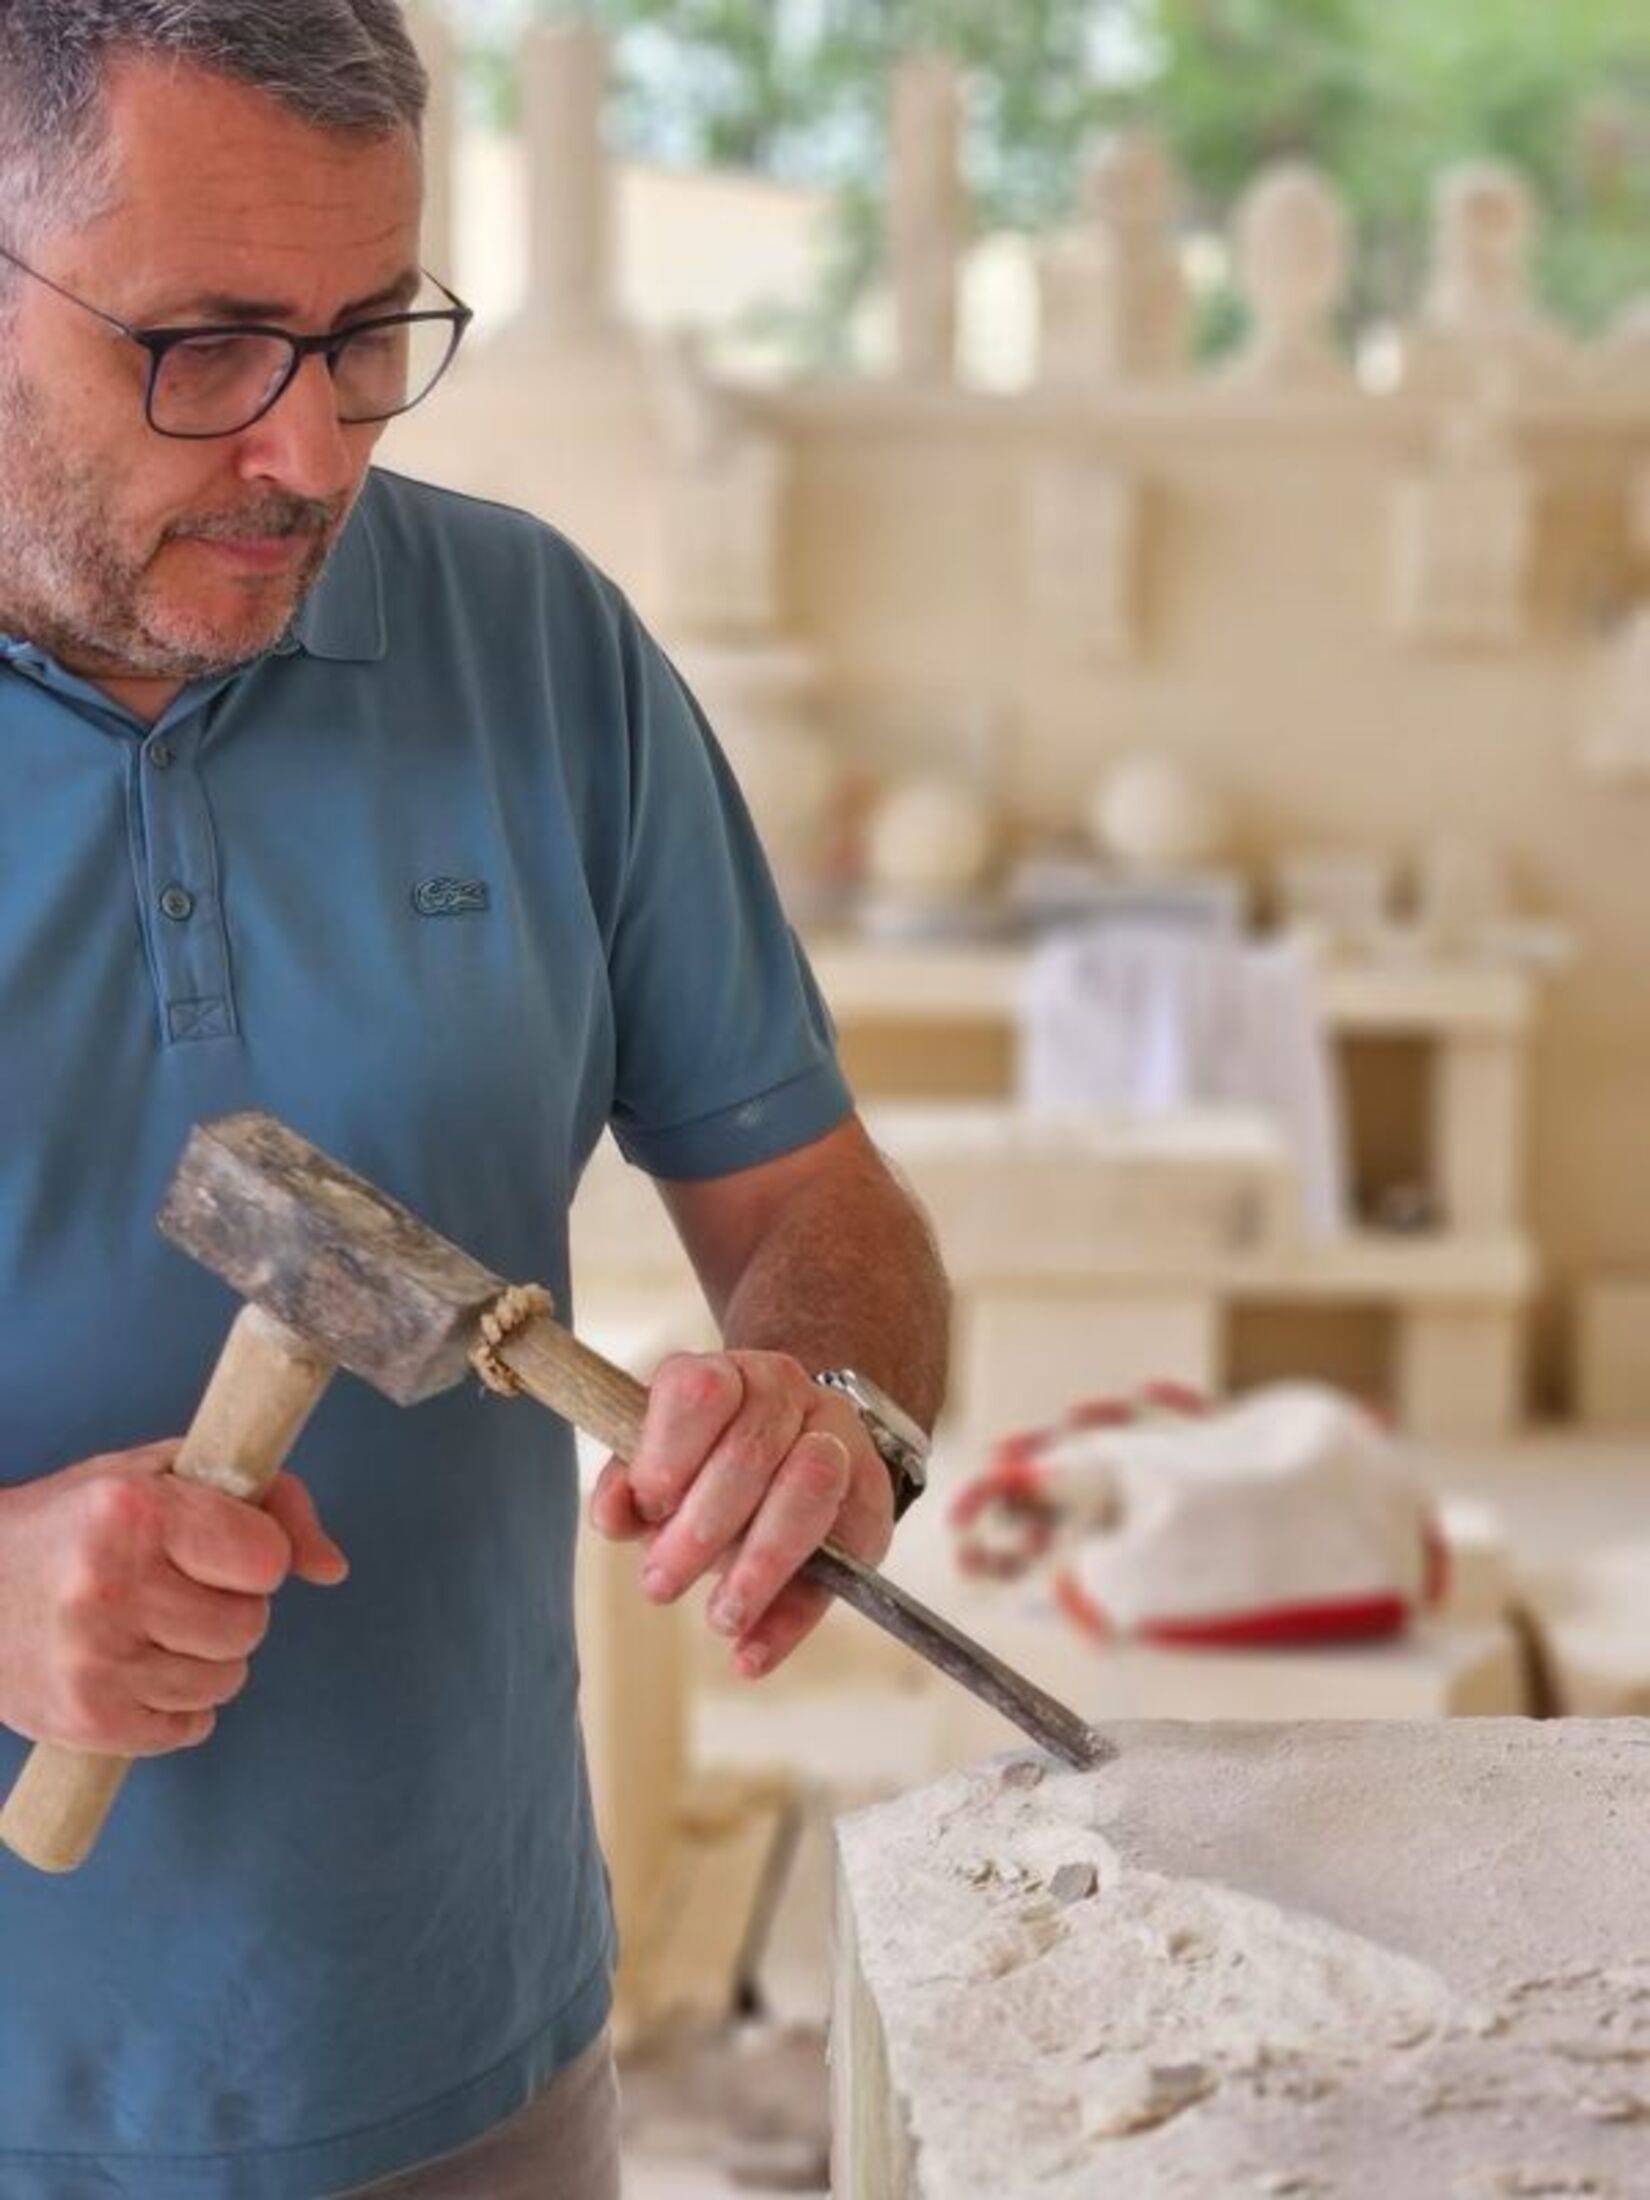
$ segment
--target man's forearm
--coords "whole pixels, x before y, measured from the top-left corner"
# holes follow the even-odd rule
[[[752,1252],[723,1310],[722,1328],[730,1348],[787,1352],[813,1372],[829,1367],[851,1367],[866,1375],[926,1428],[932,1428],[944,1398],[949,1354],[950,1292],[926,1218],[869,1151],[863,1164],[811,1185],[786,1201]]]

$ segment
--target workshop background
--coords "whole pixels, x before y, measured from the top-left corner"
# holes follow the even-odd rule
[[[410,11],[437,79],[427,262],[479,310],[473,345],[437,401],[391,431],[389,464],[539,511],[628,587],[707,709],[760,826],[876,1135],[928,1206],[957,1283],[957,1364],[930,1497],[901,1531],[894,1574],[1086,1714],[1297,1719],[1650,1709],[1650,280],[1650,14],[1632,0],[594,0],[583,8],[455,0]],[[622,2007],[639,2190],[823,2189],[832,1814],[1013,1744],[1012,1731],[844,1613],[772,1684],[738,1688],[697,1615],[645,1609],[629,1555],[588,1548],[582,1578],[587,1722],[626,1946]],[[709,1328],[652,1190],[604,1149],[575,1218],[580,1325],[641,1372]]]

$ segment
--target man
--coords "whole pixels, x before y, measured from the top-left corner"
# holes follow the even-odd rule
[[[570,1438],[548,1417],[464,1390],[402,1413],[359,1384],[335,1385],[264,1512],[165,1475],[190,1414],[232,1312],[225,1291],[156,1236],[150,1218],[192,1121],[264,1106],[395,1192],[501,1272],[567,1294],[565,1210],[604,1125],[657,1178],[723,1327],[727,1349],[660,1370],[638,1459],[605,1472],[591,1510],[604,1533],[640,1538],[652,1597],[720,1575],[711,1613],[744,1673],[770,1672],[821,1616],[796,1570],[827,1534],[875,1561],[890,1539],[900,1407],[927,1426],[941,1396],[946,1297],[925,1230],[858,1128],[819,1005],[713,741],[623,598],[542,526],[367,469],[384,418],[427,393],[462,335],[465,310],[419,275],[421,75],[392,0],[0,0],[0,1201],[0,1782],[38,1739],[145,1759],[82,1873],[49,1881],[0,1856],[0,2192],[9,2200],[300,2200],[377,2185],[405,2199],[602,2200],[617,2187],[607,2012],[612,1938],[578,1740],[570,1581],[575,1502]],[[870,1379],[859,1406],[811,1377],[848,1368]]]

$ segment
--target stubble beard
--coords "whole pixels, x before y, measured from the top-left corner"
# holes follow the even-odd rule
[[[0,361],[0,628],[39,647],[66,667],[89,677],[117,677],[185,682],[224,673],[262,654],[279,640],[312,588],[353,503],[353,496],[326,505],[268,490],[232,512],[172,522],[139,550],[128,549],[117,535],[108,482],[54,438],[37,394],[15,371]],[[285,585],[248,590],[246,617],[230,631],[165,598],[151,570],[168,541],[236,537],[307,537],[310,547]]]

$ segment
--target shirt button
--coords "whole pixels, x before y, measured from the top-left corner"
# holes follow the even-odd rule
[[[183,923],[189,919],[195,907],[195,898],[188,890],[177,884],[167,886],[160,896],[160,907],[165,916],[174,922]]]
[[[158,740],[151,745],[148,752],[149,760],[153,768],[162,771],[169,769],[174,761],[174,752],[170,744],[163,740]]]

